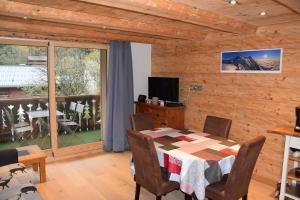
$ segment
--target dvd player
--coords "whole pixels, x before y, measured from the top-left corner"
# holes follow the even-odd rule
[[[178,107],[183,106],[183,103],[179,102],[166,101],[165,104],[166,107]]]

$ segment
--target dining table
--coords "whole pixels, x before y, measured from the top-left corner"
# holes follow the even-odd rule
[[[139,132],[150,136],[153,138],[158,157],[159,163],[162,170],[167,176],[170,181],[175,181],[179,183],[181,191],[190,195],[195,194],[198,200],[205,200],[205,187],[221,180],[223,175],[230,173],[232,167],[240,147],[238,143],[232,140],[195,130],[178,130],[171,128],[165,127],[163,128],[157,128],[150,130],[144,130]],[[133,176],[135,172],[133,161],[131,163],[131,172]]]

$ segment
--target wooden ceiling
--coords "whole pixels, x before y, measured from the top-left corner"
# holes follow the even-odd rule
[[[227,0],[216,0],[212,1],[202,0],[174,0],[174,1],[188,4],[188,5],[212,11],[221,15],[240,20],[256,26],[264,26],[295,21],[300,19],[300,0],[242,0],[238,1],[238,5],[234,6],[230,5]],[[263,11],[268,13],[266,16],[262,16],[258,15]]]
[[[24,37],[38,39],[69,40],[76,41],[107,42],[110,40],[123,40],[150,43],[165,43],[169,41],[179,40],[200,41],[212,35],[229,34],[239,35],[244,34],[255,33],[259,27],[285,23],[298,23],[300,20],[300,0],[239,0],[237,5],[233,6],[229,4],[227,0],[0,0],[0,36],[19,37]],[[259,16],[260,11],[268,12],[266,16]]]

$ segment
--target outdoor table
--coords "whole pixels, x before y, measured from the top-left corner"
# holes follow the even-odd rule
[[[28,114],[29,118],[33,119],[36,118],[40,118],[49,117],[49,110],[42,110],[38,111],[31,111],[25,112]],[[57,116],[62,116],[65,114],[57,110],[56,113]]]
[[[26,112],[29,118],[30,124],[32,128],[32,123],[33,119],[38,119],[47,118],[47,123],[42,120],[40,121],[44,124],[49,124],[49,110],[39,110],[35,111],[30,111]],[[56,113],[57,116],[64,116],[64,113],[61,112],[57,110]],[[39,125],[39,131],[41,134],[41,125]],[[50,135],[50,133],[47,134]]]
[[[211,184],[220,181],[223,175],[230,173],[231,169],[240,146],[240,145],[231,140],[199,131],[189,130],[178,130],[170,128],[158,128],[153,130],[145,130],[140,133],[151,136],[154,140],[160,166],[167,172],[170,181],[175,181],[180,183],[180,189],[185,193],[190,195],[194,193],[199,200],[203,200],[205,197],[205,187]],[[134,173],[134,166],[131,162],[131,169],[133,175]]]

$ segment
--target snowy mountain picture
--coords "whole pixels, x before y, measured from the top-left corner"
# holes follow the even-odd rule
[[[282,49],[264,49],[262,50],[256,50],[236,51],[232,51],[222,52],[221,57],[221,72],[234,73],[281,73],[282,53]]]

